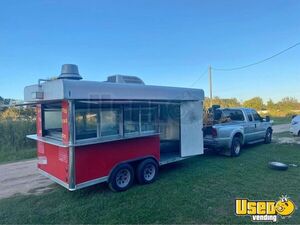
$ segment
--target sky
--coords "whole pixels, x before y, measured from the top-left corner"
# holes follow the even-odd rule
[[[84,1],[68,0],[30,0],[26,1],[12,0],[0,0],[0,97],[23,99],[23,90],[25,86],[37,83],[38,79],[56,76],[60,74],[61,65],[65,63],[78,64],[80,73],[85,80],[104,81],[108,75],[119,74],[136,75],[143,79],[146,84],[197,88],[204,89],[205,95],[209,96],[207,71],[209,65],[216,68],[228,68],[242,66],[268,57],[300,41],[300,0],[294,0],[131,0],[88,0]],[[223,98],[235,97],[241,101],[260,95],[266,102],[270,98],[277,101],[286,96],[296,97],[300,101],[300,45],[283,54],[264,63],[241,70],[231,71],[212,71],[213,83],[213,95]]]

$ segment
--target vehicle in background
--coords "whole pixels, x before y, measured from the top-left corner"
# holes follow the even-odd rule
[[[294,117],[293,118],[290,125],[290,131],[293,135],[300,136],[300,115],[298,115]]]
[[[272,139],[272,123],[269,117],[263,118],[253,109],[249,108],[224,108],[212,107],[207,115],[204,120],[207,124],[204,123],[203,133],[204,137],[204,147],[214,149],[224,154],[232,156],[239,156],[242,146],[246,144],[252,144],[260,142],[270,143]]]

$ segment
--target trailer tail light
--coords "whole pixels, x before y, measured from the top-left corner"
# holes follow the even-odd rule
[[[217,136],[217,129],[216,128],[212,128],[211,133],[213,138],[216,138]]]

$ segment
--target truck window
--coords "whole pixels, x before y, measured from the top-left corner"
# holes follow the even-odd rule
[[[76,110],[76,121],[75,125],[76,135],[76,139],[81,139],[96,138],[97,136],[97,111],[92,109],[79,109],[81,110]]]
[[[251,113],[247,113],[248,119],[249,121],[253,121],[253,119]]]
[[[101,137],[107,136],[118,135],[120,134],[120,109],[101,109],[100,114],[100,131]]]
[[[58,139],[62,139],[62,115],[61,104],[45,104],[47,105],[43,105],[43,136],[53,137],[54,138]]]
[[[258,113],[254,110],[252,110],[253,117],[255,121],[261,121],[262,119]]]
[[[242,111],[238,109],[223,109],[222,111],[223,115],[222,116],[226,118],[230,118],[230,120],[235,121],[243,121],[245,120],[244,115]]]
[[[246,109],[246,113],[249,121],[253,121],[253,119],[251,111],[252,110]]]

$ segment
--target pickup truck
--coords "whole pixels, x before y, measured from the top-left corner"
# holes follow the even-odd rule
[[[213,125],[204,126],[203,130],[204,140],[204,146],[207,148],[214,149],[226,155],[235,156],[239,156],[242,146],[246,144],[252,144],[260,142],[270,143],[272,139],[272,123],[269,117],[263,118],[253,109],[249,108],[217,108],[219,109],[214,109],[212,114],[213,118]]]

